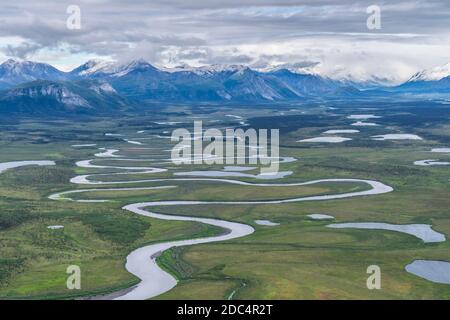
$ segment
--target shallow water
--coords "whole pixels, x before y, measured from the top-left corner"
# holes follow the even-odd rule
[[[52,200],[60,200],[80,202],[90,202],[94,203],[96,202],[101,203],[108,202],[111,200],[97,200],[99,199],[91,200],[74,200],[67,195],[89,192],[120,191],[135,191],[150,190],[154,190],[167,189],[176,188],[176,186],[156,186],[154,187],[144,187],[122,188],[112,188],[90,189],[81,189],[68,191],[52,194],[48,198]]]
[[[353,126],[378,126],[378,124],[370,122],[366,122],[358,121],[357,122],[350,124]]]
[[[405,267],[405,270],[410,273],[435,283],[450,284],[450,262],[443,261],[425,260],[416,260]]]
[[[450,165],[450,162],[445,162],[437,160],[436,160],[430,159],[432,160],[424,160],[416,161],[415,160],[414,165],[423,166],[443,166]]]
[[[74,144],[76,145],[72,145],[72,147],[93,147],[98,145],[96,144]]]
[[[322,133],[325,134],[333,134],[350,133],[358,133],[361,131],[357,130],[347,129],[344,129],[340,130],[329,130]]]
[[[236,166],[225,166],[224,169],[224,171],[239,171],[237,172],[246,171],[250,171],[255,169],[258,167],[252,167]]]
[[[184,216],[179,216],[159,214],[144,210],[143,208],[148,207],[195,205],[211,205],[218,204],[222,205],[251,204],[273,204],[303,201],[316,201],[330,199],[343,198],[370,193],[384,191],[389,192],[393,189],[376,181],[366,181],[374,187],[374,189],[359,192],[336,195],[315,196],[282,200],[260,201],[235,201],[231,202],[223,201],[159,201],[134,204],[126,206],[123,209],[142,215],[154,218],[166,220],[196,221],[218,226],[232,231],[222,236],[182,241],[169,242],[147,246],[133,251],[127,258],[126,268],[131,273],[141,279],[141,282],[128,293],[117,299],[147,299],[156,296],[169,290],[175,286],[177,282],[173,277],[157,266],[154,255],[174,246],[181,246],[221,241],[242,237],[250,234],[254,232],[253,228],[247,225],[231,222],[212,219],[207,219]],[[311,181],[305,184],[318,183],[318,181]]]
[[[431,151],[431,152],[440,153],[450,153],[450,148],[433,148]]]
[[[105,133],[105,136],[110,136],[114,137],[123,136],[122,134],[112,133]]]
[[[431,225],[421,224],[398,225],[394,224],[382,223],[349,223],[331,224],[326,226],[330,228],[342,229],[349,228],[360,229],[383,230],[394,231],[409,234],[414,236],[422,240],[426,243],[443,242],[446,240],[445,235],[437,232],[432,229]]]
[[[175,125],[180,124],[183,122],[171,121],[162,121],[158,122],[154,122],[155,124],[162,125]]]
[[[118,152],[120,150],[114,149],[102,149],[100,150],[105,150],[104,152],[98,153],[95,154],[96,157],[119,157],[118,155],[114,155],[114,153]]]
[[[309,215],[308,216],[308,217],[314,220],[329,220],[334,219],[334,217],[330,215],[322,214],[311,214]]]
[[[384,135],[380,135],[372,136],[372,139],[381,141],[384,140],[423,140],[420,136],[412,134],[386,134]]]
[[[65,227],[61,225],[53,225],[51,226],[47,226],[48,229],[55,230],[62,229]]]
[[[303,142],[322,143],[339,143],[352,140],[351,138],[337,137],[317,137],[313,138],[305,139],[297,141],[298,142]]]
[[[268,226],[277,226],[281,224],[279,223],[275,223],[268,220],[255,220],[255,223],[259,225]]]
[[[142,142],[136,141],[125,139],[124,140],[124,141],[130,144],[138,145],[142,145]]]
[[[377,116],[372,114],[361,114],[357,115],[351,115],[347,117],[348,119],[359,120],[374,119],[381,118],[381,116]]]
[[[96,168],[101,169],[110,168],[114,169],[133,170],[139,170],[144,171],[141,173],[147,173],[166,172],[167,170],[168,169],[164,169],[152,167],[131,167],[115,166],[99,165],[95,165],[90,162],[97,160],[96,159],[93,159],[89,160],[84,160],[76,162],[77,167],[88,168]]]
[[[244,118],[242,117],[237,115],[227,114],[226,117],[229,117],[234,118],[239,120]]]
[[[156,256],[161,252],[175,246],[183,246],[227,240],[245,236],[255,232],[252,227],[244,224],[214,219],[160,214],[146,210],[150,207],[196,205],[242,205],[277,204],[308,201],[319,201],[380,194],[391,192],[392,188],[378,181],[354,179],[326,179],[293,183],[253,183],[229,179],[195,178],[168,178],[131,181],[104,182],[100,181],[90,181],[87,177],[95,177],[115,175],[140,174],[146,169],[150,169],[146,173],[164,172],[168,169],[154,168],[132,167],[100,166],[91,164],[92,159],[76,162],[77,166],[87,168],[111,168],[129,170],[124,172],[99,174],[83,175],[72,178],[70,182],[80,184],[116,184],[150,182],[199,181],[209,181],[219,183],[227,183],[240,185],[266,187],[278,187],[301,186],[332,182],[365,183],[372,187],[367,190],[346,193],[303,197],[279,200],[245,201],[159,201],[126,205],[123,209],[138,214],[158,219],[200,222],[221,227],[228,231],[220,236],[178,241],[172,241],[145,246],[130,253],[127,258],[126,269],[142,281],[117,299],[147,299],[166,292],[175,286],[177,282],[172,276],[160,268],[156,263]],[[72,200],[67,195],[75,193],[114,190],[140,190],[154,188],[167,188],[176,186],[100,189],[72,190],[49,196],[54,200]],[[249,175],[242,172],[232,172],[219,171],[221,175],[226,174]],[[104,202],[108,200],[75,200],[79,202]],[[287,162],[296,161],[296,158],[282,158],[281,162]],[[212,171],[203,171],[210,175]]]
[[[226,171],[191,171],[189,172],[175,172],[174,175],[177,176],[187,176],[210,177],[241,177],[246,178],[265,179],[269,180],[274,179],[280,179],[290,175],[294,172],[290,171],[283,171],[271,174],[259,174],[257,175],[240,172]]]
[[[171,275],[159,267],[156,261],[156,256],[160,253],[172,247],[187,246],[198,244],[223,241],[243,237],[252,234],[255,230],[250,226],[243,224],[215,219],[168,215],[155,213],[142,209],[147,207],[159,205],[157,201],[153,203],[139,203],[126,206],[122,208],[137,214],[163,220],[192,221],[217,226],[227,230],[227,233],[219,236],[186,240],[178,241],[173,241],[150,245],[138,249],[130,253],[127,257],[127,261],[125,266],[128,271],[139,278],[142,281],[129,292],[115,299],[117,300],[142,300],[157,296],[172,289],[177,283],[177,280]]]

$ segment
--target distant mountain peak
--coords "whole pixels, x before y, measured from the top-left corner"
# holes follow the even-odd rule
[[[20,62],[18,61],[13,59],[9,59],[7,60],[1,64],[5,66],[10,66],[15,65]]]
[[[92,107],[96,104],[94,100],[104,105],[110,104],[102,99],[125,103],[121,97],[127,98],[159,101],[264,101],[304,99],[311,96],[341,94],[339,90],[341,84],[328,78],[319,75],[310,70],[318,63],[306,62],[277,66],[274,72],[261,72],[246,65],[236,64],[215,64],[196,67],[181,65],[174,68],[158,68],[143,59],[138,59],[127,62],[118,62],[94,59],[86,62],[68,73],[62,72],[48,65],[36,64],[29,62],[17,62],[11,59],[4,67],[0,66],[0,89],[12,88],[18,84],[24,84],[37,80],[50,80],[56,82],[63,82],[66,89],[62,89],[55,94],[55,84],[48,88],[28,89],[23,96],[27,99],[45,99],[52,97],[58,104],[73,105],[83,100],[74,98],[69,92],[74,92],[85,99]],[[71,100],[56,99],[57,96],[71,96]],[[21,72],[11,72],[17,68]],[[19,98],[13,101],[22,102]]]
[[[199,75],[206,75],[210,74],[211,75],[221,73],[240,73],[251,70],[248,66],[235,64],[213,64],[211,65],[207,65],[199,67],[194,68],[193,67],[191,71]]]
[[[447,63],[447,64],[430,69],[425,70],[418,72],[411,77],[408,81],[408,82],[429,81],[438,81],[442,79],[450,76],[450,63]]]
[[[1,64],[4,66],[13,66],[23,64],[39,64],[38,62],[34,62],[23,60],[18,60],[10,58],[8,59]]]
[[[134,71],[143,72],[151,71],[152,72],[159,72],[160,70],[155,67],[151,64],[145,60],[141,58],[142,59],[137,59],[121,65],[117,68],[117,72],[112,76],[117,77],[119,77],[124,76]]]
[[[300,62],[296,63],[288,63],[265,67],[265,68],[261,69],[261,71],[266,72],[275,72],[283,70],[286,70],[292,73],[303,75],[308,75],[321,76],[317,70],[316,69],[316,65],[317,67],[318,63],[309,63],[305,64],[304,62]]]
[[[59,70],[48,64],[28,61],[21,61],[12,59],[8,59],[0,65],[0,88],[7,88],[19,84],[36,80],[64,80],[67,74]]]
[[[151,65],[150,63],[143,58],[137,58],[139,59],[134,59],[128,62],[127,64],[130,65],[134,66],[143,65]]]
[[[155,67],[145,60],[141,59],[134,60],[124,63],[118,63],[113,61],[92,59],[71,71],[71,74],[75,76],[88,77],[108,76],[115,77],[120,77],[137,70],[142,71],[158,71]]]
[[[97,114],[114,112],[122,108],[129,108],[130,104],[116,92],[114,88],[107,82],[100,80],[83,79],[75,81],[61,81],[39,80],[28,82],[4,91],[0,91],[0,104],[2,107],[0,112],[15,114],[24,114],[57,115],[55,114],[63,115],[71,113],[88,113]]]
[[[194,73],[198,75],[210,75],[227,72],[232,73],[244,72],[252,69],[247,66],[243,65],[231,64],[218,64],[206,65],[198,67],[194,67],[187,64],[181,64],[171,68],[165,67],[161,67],[160,70],[171,73],[182,72],[190,72]]]
[[[115,72],[116,68],[116,64],[114,62],[110,61],[94,59],[92,59],[71,71],[71,74],[81,76],[88,76],[98,74],[100,73],[107,74]]]
[[[0,65],[3,68],[15,69],[18,68],[34,68],[38,67],[45,68],[49,68],[56,69],[50,65],[46,63],[35,62],[23,60],[8,59]]]
[[[184,72],[193,72],[195,69],[195,67],[193,67],[185,63],[170,67],[164,67],[166,66],[157,67],[161,70],[169,73]]]

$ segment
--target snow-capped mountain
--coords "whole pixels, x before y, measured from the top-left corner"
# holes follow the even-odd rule
[[[450,93],[450,62],[448,64],[419,72],[413,75],[408,81],[401,85],[396,88],[398,90],[411,93],[424,95],[425,94],[444,94],[448,96]]]
[[[162,71],[170,73],[183,72],[192,72],[194,71],[196,67],[193,67],[187,64],[181,64],[173,67],[169,67],[161,66],[157,68],[160,69]]]
[[[186,64],[184,64],[171,68],[161,67],[160,70],[170,73],[186,72],[193,73],[200,76],[211,76],[220,73],[230,73],[243,72],[248,69],[250,69],[249,67],[241,65],[233,65],[219,64],[209,65],[197,67],[190,66]]]
[[[421,71],[413,75],[408,82],[429,81],[438,81],[450,76],[450,63],[447,63],[447,64],[430,69]]]
[[[320,74],[318,70],[318,64],[307,64],[299,62],[300,63],[293,63],[281,64],[274,66],[270,66],[260,69],[259,70],[259,71],[264,72],[275,72],[281,70],[287,70],[291,72],[292,73],[305,75],[306,74],[311,75],[315,75],[320,76]]]
[[[341,77],[334,79],[344,85],[352,86],[359,89],[365,90],[372,89],[376,89],[386,87],[391,87],[397,85],[398,83],[391,79],[386,78],[382,78],[375,76],[370,77],[366,79],[360,79],[347,75],[349,76]]]
[[[347,90],[348,85],[344,85],[316,74],[301,72],[301,65],[293,64],[262,72],[243,65],[214,65],[198,67],[192,67],[185,65],[170,69],[158,68],[141,59],[125,63],[119,63],[108,61],[90,60],[68,73],[62,72],[48,65],[29,62],[18,63],[14,61],[8,61],[4,63],[3,71],[0,75],[6,88],[36,80],[51,80],[67,87],[70,83],[95,80],[101,84],[89,85],[86,89],[98,95],[111,94],[117,95],[137,101],[164,101],[201,102],[205,101],[255,102],[292,100],[318,96],[355,93],[357,91]],[[23,95],[30,99],[40,97],[37,93],[29,90]],[[58,94],[62,97],[70,97],[67,91],[62,91]],[[68,105],[67,101],[56,99],[60,103]],[[55,92],[51,90],[52,95],[57,96]],[[21,96],[15,91],[14,96]],[[39,89],[42,95],[45,90]]]
[[[306,97],[311,96],[324,95],[336,93],[338,89],[341,85],[339,82],[326,78],[320,76],[315,74],[295,73],[287,69],[278,69],[278,70],[266,73],[266,75],[271,77],[280,81],[291,91],[298,97]]]
[[[336,74],[331,77],[324,75],[320,69],[320,63],[316,63],[312,62],[308,63],[302,62],[296,63],[289,63],[272,66],[267,66],[257,69],[258,71],[266,73],[275,73],[279,71],[286,70],[293,74],[304,76],[311,76],[324,81],[333,82],[343,87],[351,87],[364,90],[396,85],[393,81],[386,78],[381,78],[376,76],[366,77],[356,77],[350,74]]]
[[[123,64],[118,66],[116,71],[111,75],[114,77],[122,77],[127,75],[131,73],[154,73],[163,72],[146,61],[142,59],[138,59],[140,60],[134,60],[128,63]]]
[[[0,65],[0,89],[11,87],[23,83],[41,79],[42,80],[63,80],[67,79],[67,74],[55,68],[48,64],[28,61],[18,61],[10,59]]]
[[[119,96],[111,86],[107,83],[99,81],[85,80],[73,82],[58,82],[46,80],[37,80],[0,92],[0,112],[8,114],[41,114],[47,116],[68,113],[90,113],[94,114],[105,113],[110,113],[126,107],[130,105],[126,100]]]
[[[228,65],[214,64],[216,65],[205,66],[194,68],[193,67],[192,72],[196,73],[198,75],[207,75],[209,76],[214,75],[220,73],[239,73],[241,74],[245,72],[250,70],[250,68],[246,66],[240,65]]]
[[[385,87],[379,82],[386,82],[386,79],[375,78],[369,82],[363,82],[349,78],[337,80],[322,76],[318,72],[316,64],[286,64],[263,70],[256,70],[244,65],[215,65],[196,67],[184,65],[173,68],[157,68],[145,60],[141,59],[125,63],[95,60],[90,60],[69,72],[63,72],[45,63],[9,60],[0,65],[0,113],[17,112],[25,112],[51,114],[55,112],[110,112],[136,106],[145,106],[147,102],[175,102],[190,103],[209,102],[252,103],[286,101],[333,97],[350,98],[374,95],[393,96],[406,94],[410,97],[416,95],[450,94],[450,64],[417,73],[408,82],[396,87]]]
[[[230,66],[230,68],[214,69],[214,71],[220,78],[224,77],[223,85],[224,87],[224,92],[227,92],[232,98],[242,100],[267,100],[272,101],[281,100],[294,96],[293,92],[288,95],[289,88],[286,92],[287,87],[283,82],[253,70],[247,67],[239,66]]]
[[[126,67],[121,67],[121,71],[111,75],[109,80],[114,88],[119,92],[135,99],[165,100],[196,101],[277,101],[298,99],[311,95],[333,93],[337,87],[334,82],[315,75],[305,75],[295,74],[285,69],[274,72],[259,72],[243,65],[215,65],[199,67],[183,66],[174,70],[157,69],[144,61],[133,63]]]
[[[109,77],[119,77],[124,76],[129,73],[135,71],[146,71],[151,70],[153,71],[158,70],[150,64],[144,60],[140,59],[121,64],[113,61],[91,60],[88,61],[82,65],[72,70],[70,73],[72,77],[92,78]]]
[[[86,77],[112,74],[117,71],[117,64],[111,61],[95,60],[90,60],[82,65],[72,70],[70,73],[72,77]]]

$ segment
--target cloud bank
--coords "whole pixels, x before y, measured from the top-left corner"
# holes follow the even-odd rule
[[[81,30],[70,30],[66,26],[68,2],[45,0],[38,1],[16,0],[10,3],[0,5],[0,61],[9,58],[18,58],[47,62],[67,70],[91,58],[101,58],[122,61],[138,58],[143,58],[159,66],[222,64],[244,64],[263,69],[270,66],[288,63],[301,66],[330,77],[363,80],[382,79],[395,82],[403,81],[419,70],[450,62],[450,4],[447,0],[415,1],[380,1],[376,3],[381,9],[381,30],[369,30],[366,25],[368,6],[373,5],[373,1],[289,0],[150,0],[76,0],[81,10]]]

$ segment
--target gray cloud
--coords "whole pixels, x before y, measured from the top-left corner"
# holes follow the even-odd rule
[[[7,44],[3,51],[4,51],[7,56],[16,57],[20,58],[21,59],[25,59],[29,58],[32,54],[43,48],[43,46],[39,44],[29,43],[22,43],[20,44],[15,46],[9,45]]]
[[[70,30],[66,28],[67,2],[46,0],[36,1],[16,0],[11,3],[0,5],[0,49],[4,57],[39,59],[65,67],[81,62],[85,58],[93,56],[124,60],[142,57],[156,64],[177,64],[186,62],[196,64],[227,63],[241,63],[261,66],[273,63],[317,63],[324,73],[333,74],[337,72],[364,77],[379,72],[389,73],[393,80],[407,77],[412,71],[450,61],[449,43],[450,37],[450,4],[447,0],[386,1],[376,1],[382,11],[382,30],[370,31],[366,26],[366,9],[374,0],[304,0],[151,0],[80,0],[82,30]],[[387,67],[377,68],[370,65],[381,63]]]

